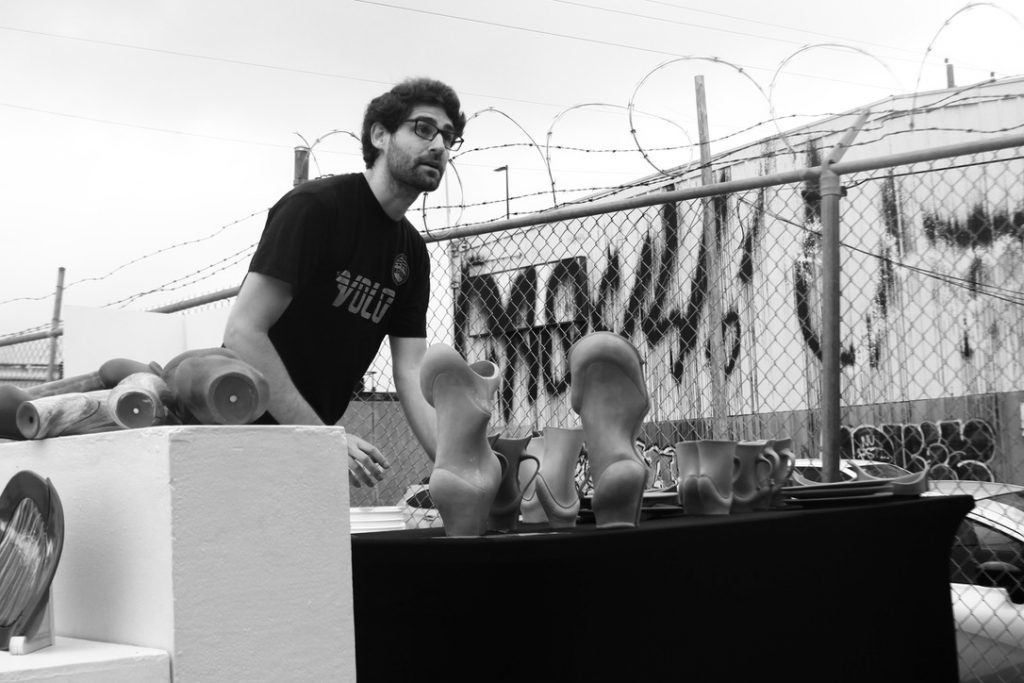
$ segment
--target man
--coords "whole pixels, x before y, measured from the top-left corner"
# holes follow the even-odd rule
[[[436,449],[435,414],[419,389],[419,367],[426,348],[426,313],[429,295],[429,263],[425,242],[403,215],[421,193],[435,190],[441,181],[451,150],[458,149],[466,120],[456,93],[442,82],[411,78],[370,102],[365,113],[361,138],[366,171],[304,182],[285,195],[269,212],[266,226],[227,323],[223,344],[264,373],[272,387],[268,413],[261,422],[287,424],[339,424],[357,384],[374,358],[385,335],[389,338],[394,380],[402,408],[414,434],[432,460]],[[375,446],[356,435],[348,433],[349,480],[357,486],[381,480],[388,461]]]

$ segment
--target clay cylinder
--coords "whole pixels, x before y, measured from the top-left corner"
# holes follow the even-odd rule
[[[20,405],[16,414],[16,423],[23,437],[27,439],[39,439],[67,435],[92,433],[116,430],[120,428],[107,410],[107,400],[110,390],[102,390],[93,392],[63,394],[29,400]]]
[[[173,395],[165,381],[157,375],[148,372],[132,373],[111,389],[107,401],[107,409],[117,424],[126,429],[146,427],[165,424],[176,421],[167,405],[175,400]]]
[[[60,379],[33,386],[24,390],[32,399],[71,393],[83,393],[105,389],[110,389],[130,374],[141,372],[152,372],[147,365],[133,360],[119,358],[109,360],[101,365],[97,371]]]
[[[21,388],[11,385],[0,385],[0,438],[13,439],[23,439],[21,432],[18,428],[16,418],[17,411],[21,404],[32,398]]]
[[[174,395],[184,420],[207,424],[232,425],[251,423],[266,411],[269,398],[269,384],[262,374],[246,362],[226,355],[213,353],[192,356],[185,359],[168,371],[165,377],[168,386]]]

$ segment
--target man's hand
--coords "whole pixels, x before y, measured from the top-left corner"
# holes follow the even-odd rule
[[[350,483],[357,487],[361,487],[363,483],[373,487],[377,481],[382,481],[384,477],[383,470],[390,467],[388,461],[378,449],[370,443],[360,437],[347,432],[346,437],[348,450]]]

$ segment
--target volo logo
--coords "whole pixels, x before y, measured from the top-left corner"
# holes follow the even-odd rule
[[[395,301],[395,291],[360,275],[353,277],[348,270],[337,272],[336,281],[339,292],[332,305],[337,308],[347,304],[348,311],[374,323],[379,323]]]

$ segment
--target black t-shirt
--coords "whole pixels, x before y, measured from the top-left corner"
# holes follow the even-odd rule
[[[248,270],[283,280],[292,286],[293,300],[268,334],[298,390],[326,424],[334,424],[343,415],[354,389],[375,356],[385,335],[425,338],[429,283],[429,261],[423,238],[405,218],[395,222],[385,214],[362,173],[355,173],[305,182],[286,194],[270,210],[264,231]]]

